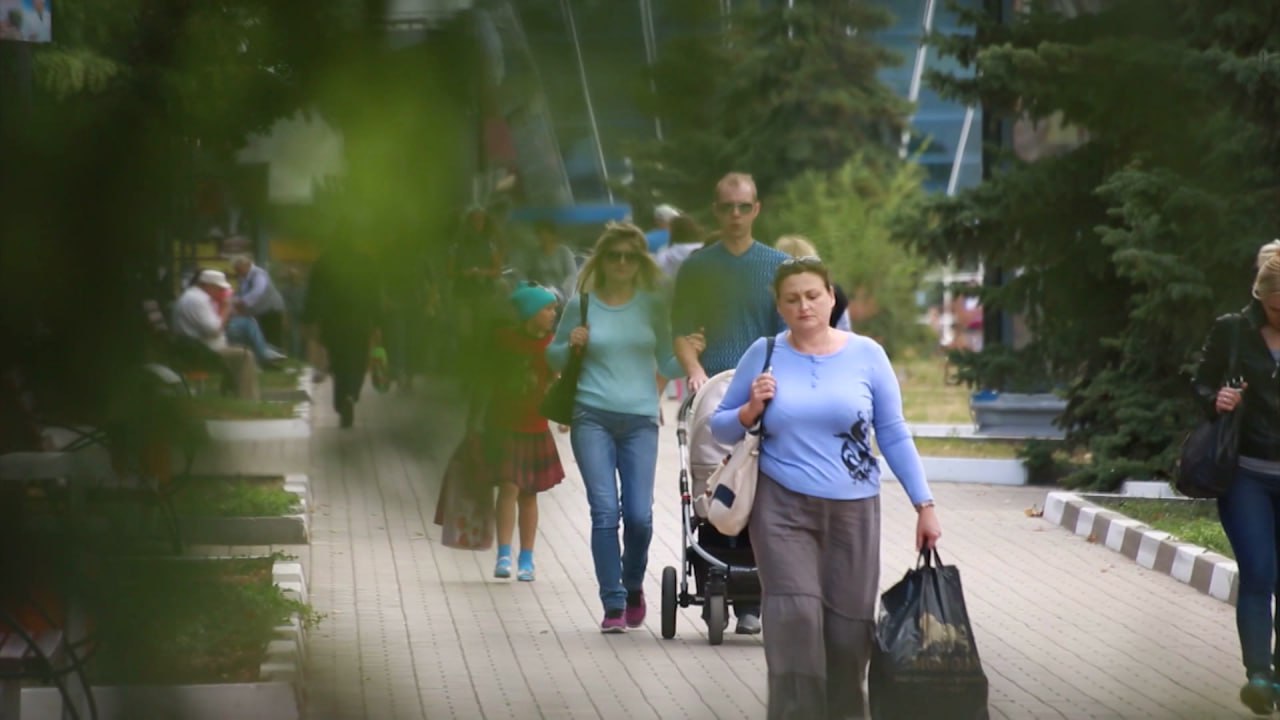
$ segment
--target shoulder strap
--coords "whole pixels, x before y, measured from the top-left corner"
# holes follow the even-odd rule
[[[1226,381],[1229,383],[1235,380],[1239,376],[1238,367],[1238,348],[1240,336],[1240,327],[1244,320],[1243,316],[1237,316],[1232,324],[1232,333],[1229,353],[1228,372],[1229,376]]]
[[[774,351],[776,340],[775,336],[767,336],[766,354],[762,369],[762,373],[771,369],[771,359]],[[757,420],[755,431],[759,433],[763,439],[763,432],[764,434],[763,419],[764,415],[762,411],[761,417]],[[769,403],[766,400],[765,407],[766,411]]]
[[[580,325],[586,325],[590,297],[589,293],[583,293],[579,294],[580,300]]]

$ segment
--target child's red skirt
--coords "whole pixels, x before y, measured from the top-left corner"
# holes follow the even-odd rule
[[[538,433],[529,433],[514,431],[496,431],[500,436],[493,438],[497,443],[493,477],[496,484],[510,482],[516,485],[522,492],[531,493],[543,492],[560,483],[565,476],[556,445],[549,429]]]

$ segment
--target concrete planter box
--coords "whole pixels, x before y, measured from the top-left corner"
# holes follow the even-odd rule
[[[297,495],[299,512],[289,515],[270,517],[180,517],[181,531],[184,541],[198,544],[221,545],[297,545],[309,543],[309,518],[312,505],[309,482],[306,475],[292,474],[284,477],[284,490]]]
[[[294,417],[285,419],[219,420],[206,420],[205,424],[209,439],[215,442],[233,442],[296,439],[305,439],[311,436],[311,414],[310,403],[300,403],[294,407]]]
[[[100,720],[133,720],[137,718],[181,718],[185,720],[222,720],[229,717],[244,720],[294,720],[301,718],[305,691],[304,665],[305,653],[305,629],[296,613],[287,624],[277,627],[260,666],[258,682],[163,686],[102,686],[93,688],[94,698],[98,706]],[[22,720],[52,720],[61,717],[61,699],[56,687],[31,687],[22,690]],[[306,580],[300,563],[277,560],[272,567],[273,582],[288,596],[303,602],[307,602]],[[198,558],[195,562],[220,558]]]
[[[1052,394],[1035,394],[998,393],[991,397],[978,396],[971,398],[970,407],[976,426],[976,434],[985,436],[1000,437],[1059,439],[1065,436],[1064,431],[1053,424],[1066,408],[1066,401]]]

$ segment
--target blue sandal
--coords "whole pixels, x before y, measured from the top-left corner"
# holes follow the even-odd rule
[[[494,574],[494,578],[506,579],[511,577],[512,569],[512,560],[511,556],[499,556],[495,565]]]

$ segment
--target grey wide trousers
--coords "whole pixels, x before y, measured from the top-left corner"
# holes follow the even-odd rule
[[[769,689],[768,720],[862,718],[865,714],[865,680],[872,647],[879,574],[880,503],[878,497],[841,502],[791,492],[761,472],[749,523],[763,592],[762,617]]]

